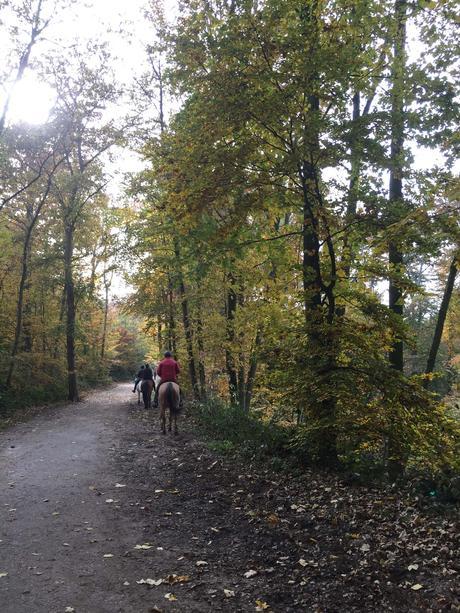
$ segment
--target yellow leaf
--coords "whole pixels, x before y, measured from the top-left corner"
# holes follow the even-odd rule
[[[267,518],[267,522],[272,526],[274,526],[278,524],[280,520],[278,516],[275,514],[269,514]]]
[[[187,582],[191,579],[189,575],[181,575],[171,574],[166,578],[165,582],[171,584]]]

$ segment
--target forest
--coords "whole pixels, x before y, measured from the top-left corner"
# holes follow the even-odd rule
[[[453,0],[185,0],[175,3],[146,2],[131,22],[110,24],[75,38],[61,27],[81,10],[73,0],[5,0],[0,3],[0,38],[7,41],[0,73],[0,413],[5,420],[26,405],[79,400],[82,391],[113,379],[129,380],[143,360],[157,361],[166,349],[172,351],[182,366],[181,384],[188,402],[210,429],[212,421],[226,443],[227,430],[266,431],[265,443],[310,463],[331,467],[372,468],[394,479],[412,471],[453,476],[460,471],[460,302],[457,273],[460,259],[459,102],[459,4]],[[31,76],[47,86],[53,97],[45,120],[30,123],[15,112],[23,96],[34,106],[34,89],[20,88]]]

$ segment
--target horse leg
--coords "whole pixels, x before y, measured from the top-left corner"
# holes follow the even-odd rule
[[[161,429],[163,434],[166,434],[166,420],[165,411],[164,407],[161,407],[160,410],[160,417]]]
[[[177,415],[175,413],[174,416],[174,434],[177,435],[178,435],[177,419]]]
[[[168,427],[168,431],[171,432],[172,430],[172,412],[170,407],[169,409],[169,416]]]

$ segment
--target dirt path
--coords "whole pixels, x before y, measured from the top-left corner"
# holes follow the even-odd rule
[[[54,410],[0,434],[0,613],[111,613],[238,611],[315,612],[355,611],[458,611],[458,559],[455,546],[459,526],[448,519],[430,518],[380,492],[355,492],[334,478],[307,476],[307,483],[256,471],[216,458],[186,430],[177,437],[159,435],[156,417],[138,408],[129,385],[119,385],[109,390],[92,394],[84,403]]]

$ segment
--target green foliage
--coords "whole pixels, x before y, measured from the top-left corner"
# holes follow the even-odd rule
[[[192,414],[197,423],[199,428],[210,440],[210,447],[217,451],[225,453],[231,452],[236,449],[245,455],[260,458],[278,456],[285,456],[287,452],[288,435],[284,429],[272,423],[267,422],[247,413],[237,406],[228,406],[216,397],[204,403],[196,403],[192,405]]]
[[[459,433],[435,397],[427,393],[418,374],[424,371],[434,320],[438,317],[439,293],[429,298],[431,280],[414,272],[424,269],[433,275],[434,261],[457,247],[458,233],[456,183],[451,171],[453,117],[457,103],[452,96],[453,74],[448,59],[454,60],[453,2],[424,9],[417,5],[405,16],[390,2],[342,2],[224,3],[198,1],[181,6],[181,17],[166,37],[166,85],[184,101],[168,126],[162,123],[161,137],[148,140],[143,148],[148,167],[133,183],[133,193],[144,200],[138,221],[130,227],[132,252],[141,263],[134,280],[137,291],[130,305],[144,316],[161,349],[168,344],[189,368],[190,377],[199,369],[202,397],[207,390],[230,401],[231,409],[220,408],[201,423],[217,424],[225,434],[218,444],[224,449],[261,436],[257,428],[275,422],[291,450],[308,462],[369,466],[379,470],[426,465],[434,472],[453,462]],[[413,168],[411,141],[443,152],[449,162],[445,168],[419,172]],[[402,46],[406,16],[431,53],[408,59]],[[448,332],[438,357],[445,373],[456,363],[458,332]],[[406,360],[406,370],[391,368],[389,354],[402,344],[413,353]],[[403,196],[387,196],[387,172],[402,176]],[[388,307],[384,295],[389,283],[399,299]],[[446,26],[447,45],[434,32],[442,22]],[[453,299],[447,327],[459,315]],[[258,426],[254,426],[253,405],[262,413]],[[243,439],[235,440],[232,425],[237,423]],[[417,309],[425,299],[431,301],[427,311]],[[389,261],[390,247],[402,257]]]

